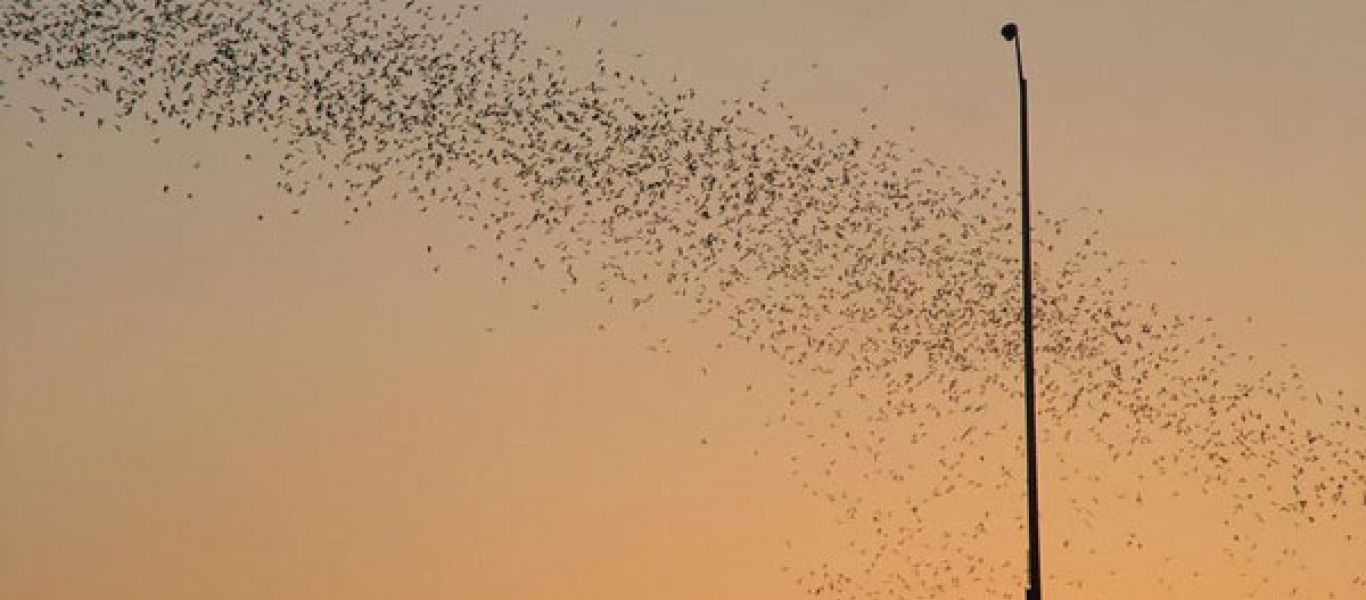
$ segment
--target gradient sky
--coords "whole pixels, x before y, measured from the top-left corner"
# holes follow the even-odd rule
[[[666,302],[634,313],[530,276],[497,286],[488,258],[442,248],[438,276],[420,245],[452,234],[449,226],[389,212],[347,230],[327,219],[255,222],[256,213],[280,206],[272,172],[264,139],[245,132],[208,135],[135,127],[116,135],[61,116],[39,125],[25,106],[53,99],[20,86],[0,114],[0,439],[0,598],[254,599],[471,598],[498,600],[803,598],[788,571],[841,553],[845,532],[785,474],[780,449],[797,443],[764,426],[796,373]],[[1176,308],[1213,315],[1230,341],[1274,364],[1296,364],[1313,386],[1366,407],[1366,168],[1366,36],[1366,5],[1356,1],[1260,2],[1199,0],[1046,2],[497,0],[489,18],[528,21],[533,40],[588,55],[601,44],[638,72],[660,78],[675,74],[709,99],[753,95],[761,80],[808,122],[846,128],[874,119],[928,156],[1016,179],[1014,58],[995,32],[1006,19],[1022,24],[1033,111],[1035,203],[1048,213],[1102,207],[1106,242],[1117,254],[1169,266],[1140,272],[1134,292]],[[1150,519],[1152,544],[1178,549],[1196,576],[1172,572],[1180,597],[1213,598],[1239,595],[1200,540],[1218,530],[1190,506],[1111,517]],[[1362,597],[1360,566],[1327,531],[1285,531],[1316,568],[1282,572],[1306,597]],[[1150,598],[1164,593],[1153,577],[1159,557],[1138,559],[1128,575],[1100,577],[1100,563],[1059,559],[1051,598]],[[166,179],[192,183],[196,198],[169,200],[159,190]],[[1059,523],[1050,535],[1119,535],[1120,526],[1088,534]],[[1346,522],[1366,536],[1364,508]]]

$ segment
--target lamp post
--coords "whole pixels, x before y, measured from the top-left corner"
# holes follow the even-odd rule
[[[1024,370],[1026,423],[1026,456],[1027,466],[1029,586],[1026,591],[1026,600],[1042,600],[1041,562],[1040,558],[1035,396],[1035,383],[1032,296],[1032,267],[1030,243],[1030,189],[1029,184],[1027,82],[1024,73],[1019,31],[1016,23],[1007,23],[1000,32],[1007,42],[1014,42],[1019,90],[1020,117],[1022,279]]]

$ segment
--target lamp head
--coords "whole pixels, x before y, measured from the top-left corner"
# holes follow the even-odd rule
[[[1004,25],[1001,30],[1002,37],[1007,41],[1014,41],[1018,35],[1018,26],[1012,22]]]

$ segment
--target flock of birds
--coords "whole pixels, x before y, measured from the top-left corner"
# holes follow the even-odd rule
[[[110,0],[10,1],[0,6],[0,84],[27,81],[60,99],[27,108],[40,121],[59,110],[111,130],[132,119],[163,128],[258,130],[279,146],[279,188],[292,216],[321,199],[348,225],[383,207],[403,206],[480,231],[490,245],[477,247],[506,266],[644,303],[671,295],[730,327],[732,335],[824,383],[794,385],[774,422],[799,433],[788,458],[800,485],[856,530],[845,557],[792,572],[810,595],[839,598],[954,597],[966,589],[1006,598],[1020,594],[1024,557],[993,555],[988,542],[1023,538],[1019,382],[1012,367],[1020,360],[1018,205],[1006,179],[936,162],[870,130],[857,135],[819,132],[767,97],[726,99],[709,112],[697,91],[675,81],[653,81],[613,65],[603,49],[581,66],[556,47],[532,45],[520,23],[491,24],[476,3],[437,10],[412,0]],[[1130,298],[1127,275],[1136,266],[1106,252],[1086,213],[1064,217],[1037,215],[1036,307],[1043,448],[1070,448],[1045,457],[1053,518],[1088,521],[1108,505],[1143,503],[1141,492],[1107,485],[1095,466],[1070,463],[1089,451],[1114,463],[1105,470],[1170,482],[1225,500],[1229,556],[1256,551],[1260,522],[1329,523],[1366,510],[1366,421],[1347,399],[1313,393],[1293,368],[1270,367],[1225,345],[1210,320]],[[984,496],[1006,499],[970,522],[948,524],[948,514]],[[1144,543],[1133,530],[1101,552],[1140,552]]]

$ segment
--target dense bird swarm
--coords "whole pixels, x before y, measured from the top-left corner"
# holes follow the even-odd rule
[[[1002,556],[987,543],[1022,545],[1019,389],[1015,368],[1020,358],[1017,203],[1005,180],[927,159],[869,129],[865,137],[816,132],[767,96],[721,100],[721,111],[704,109],[696,91],[674,82],[654,82],[612,65],[601,49],[586,69],[555,48],[532,45],[520,23],[494,24],[473,3],[436,10],[414,2],[339,0],[330,3],[142,0],[40,2],[11,0],[1,7],[4,78],[38,83],[60,101],[26,108],[40,122],[56,111],[76,115],[104,131],[132,119],[169,128],[258,130],[278,144],[279,188],[298,216],[310,197],[350,225],[380,206],[406,206],[426,217],[464,221],[492,242],[478,248],[507,266],[633,299],[633,308],[658,296],[678,296],[746,342],[829,384],[793,386],[776,423],[802,433],[788,460],[803,489],[826,502],[854,531],[847,554],[821,564],[791,568],[807,594],[840,598],[940,598],[968,592],[1006,598],[1020,595],[1023,552]],[[1084,213],[1062,218],[1040,214],[1036,230],[1041,419],[1045,446],[1101,452],[1113,467],[1069,465],[1070,449],[1046,458],[1050,516],[1089,524],[1121,504],[1142,505],[1141,487],[1109,482],[1107,472],[1175,482],[1192,495],[1222,498],[1229,557],[1257,552],[1266,520],[1306,525],[1366,511],[1366,448],[1360,407],[1312,392],[1293,368],[1272,368],[1226,346],[1207,319],[1132,299],[1126,281],[1134,266],[1107,253]],[[1112,546],[1090,542],[1090,553],[1141,552],[1145,543],[1135,523]],[[965,522],[943,516],[975,502],[985,507]]]

